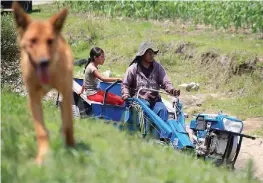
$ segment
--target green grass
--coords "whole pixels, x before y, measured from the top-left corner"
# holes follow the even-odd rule
[[[200,51],[205,51],[211,48],[216,48],[222,51],[222,53],[228,53],[232,50],[242,50],[258,54],[262,54],[263,50],[263,43],[256,38],[256,34],[249,34],[249,36],[245,36],[241,34],[231,34],[213,30],[206,28],[200,31],[201,30],[182,30],[181,25],[171,22],[168,23],[155,21],[140,21],[127,18],[117,19],[108,19],[101,17],[95,17],[90,13],[75,14],[71,13],[68,18],[64,31],[75,29],[72,33],[75,35],[79,35],[87,26],[92,23],[96,31],[96,33],[100,35],[100,39],[97,39],[94,43],[98,45],[103,45],[103,47],[108,53],[112,52],[121,56],[133,56],[141,41],[148,39],[168,44],[174,41],[177,42],[182,40],[191,42],[199,46]],[[31,15],[35,18],[46,18],[52,15],[54,11],[54,7],[49,5],[49,9],[43,8],[41,13],[32,13]],[[84,54],[79,52],[75,52],[75,57],[80,59],[79,55],[84,56],[88,56],[89,53]],[[53,9],[50,10],[51,6]],[[85,21],[81,20],[85,19]]]
[[[235,27],[236,31],[240,28],[244,28],[252,32],[259,32],[263,30],[261,19],[261,11],[262,3],[252,2],[241,2],[243,3],[237,2],[148,2],[134,2],[129,1],[123,2],[92,2],[87,3],[83,2],[61,2],[63,3],[56,2],[57,6],[65,7],[70,7],[72,12],[92,12],[108,17],[127,17],[147,19],[156,19],[161,20],[168,19],[173,20],[177,19],[184,21],[191,21],[193,25],[201,24],[212,25],[216,28],[223,28],[227,30]]]
[[[224,93],[224,101],[220,98],[207,100],[202,107],[197,110],[204,112],[213,110],[218,111],[222,110],[243,119],[248,117],[263,116],[263,107],[262,96],[263,90],[261,77],[255,77],[261,74],[246,74],[234,76],[225,82],[226,78],[225,71],[218,69],[218,63],[204,68],[200,64],[200,55],[205,52],[210,52],[211,49],[215,50],[221,56],[237,57],[237,64],[244,62],[250,57],[256,56],[263,57],[263,42],[257,39],[257,34],[237,34],[218,31],[205,27],[201,30],[197,30],[189,27],[183,28],[181,24],[169,21],[149,21],[126,18],[109,18],[94,16],[93,12],[75,14],[71,12],[69,15],[63,32],[66,38],[71,45],[75,59],[88,58],[90,49],[94,46],[100,46],[105,52],[106,59],[104,65],[99,68],[102,72],[109,69],[116,75],[123,76],[129,64],[134,57],[138,47],[142,41],[151,40],[157,44],[161,53],[157,55],[156,59],[162,63],[175,86],[177,86],[183,83],[196,82],[200,83],[200,93]],[[181,42],[190,43],[194,46],[187,51],[193,54],[194,58],[189,60],[185,60],[183,55],[174,54],[176,49]],[[56,8],[49,4],[47,7],[41,7],[42,13],[32,13],[31,15],[36,18],[44,17],[45,18],[55,12]],[[74,67],[74,76],[83,78],[83,67]],[[237,93],[244,88],[244,94],[240,95]],[[233,92],[233,96],[228,94]]]
[[[261,127],[252,133],[252,135],[254,135],[263,136],[263,124]]]
[[[262,100],[257,100],[259,99],[253,96],[249,96],[251,97],[247,97],[244,99],[240,98],[228,99],[214,99],[206,101],[203,107],[203,108],[213,110],[219,109],[225,113],[231,115],[233,115],[243,120],[244,120],[249,116],[257,117],[261,117],[263,114],[263,105]],[[219,111],[214,111],[217,112]]]
[[[42,167],[35,166],[33,159],[36,153],[35,133],[26,102],[26,98],[4,91],[0,94],[2,99],[1,112],[1,127],[2,138],[1,145],[2,159],[1,166],[2,172],[1,176],[2,182],[79,182],[200,182],[256,182],[251,179],[251,169],[236,173],[220,168],[216,168],[192,157],[152,143],[118,130],[111,125],[106,125],[102,121],[91,119],[75,120],[75,134],[77,145],[74,149],[65,148],[60,133],[61,120],[60,115],[53,102],[44,102],[44,117],[50,136],[50,150],[45,163]],[[211,71],[199,70],[198,61],[198,56],[192,60],[186,60],[174,53],[177,45],[183,41],[192,43],[195,47],[196,56],[213,48],[218,50],[219,54],[226,55],[241,49],[251,55],[257,55],[262,57],[263,49],[262,41],[256,39],[256,35],[231,34],[207,29],[199,31],[192,27],[182,30],[179,24],[154,21],[142,21],[125,18],[121,19],[111,19],[100,17],[95,17],[91,14],[74,14],[70,13],[63,31],[66,38],[71,45],[75,59],[82,58],[87,58],[91,47],[96,46],[102,47],[106,54],[106,63],[99,69],[103,71],[109,69],[113,71],[114,75],[122,75],[133,58],[140,43],[145,40],[151,40],[157,43],[161,53],[156,57],[165,67],[175,86],[187,82],[199,82],[201,87],[200,93],[224,93],[222,98],[208,99],[199,110],[220,110],[243,119],[247,117],[263,116],[263,103],[262,98],[263,94],[262,81],[257,75],[251,74],[237,75],[229,79],[228,83],[218,82],[223,74],[218,76]],[[53,5],[41,6],[41,12],[30,14],[35,18],[48,18],[56,9]],[[83,67],[74,67],[74,76],[83,77]],[[244,92],[241,94],[237,93],[244,88]],[[260,129],[255,133],[262,135]]]
[[[263,117],[263,90],[262,85],[263,87],[263,81],[260,81],[252,75],[244,75],[242,76],[234,76],[230,84],[224,86],[224,90],[220,89],[218,90],[222,92],[222,96],[217,98],[211,98],[213,97],[207,99],[202,107],[204,109],[214,110],[216,112],[221,110],[225,113],[236,116],[244,121],[248,117]]]
[[[34,164],[33,158],[36,152],[36,147],[35,134],[25,98],[9,92],[3,91],[2,94],[1,116],[2,126],[1,130],[2,136],[1,146],[2,158],[1,166],[2,174],[1,178],[3,182],[13,183],[18,182],[76,182],[80,183],[89,182],[189,182],[229,182],[234,183],[257,182],[250,179],[251,174],[243,172],[234,173],[225,169],[212,167],[211,165],[200,160],[197,160],[192,157],[152,143],[148,143],[136,136],[129,135],[123,131],[122,132],[110,125],[108,125],[99,120],[89,119],[75,120],[74,124],[75,128],[75,136],[77,144],[76,148],[71,149],[65,148],[60,133],[60,124],[61,126],[60,114],[53,103],[47,102],[43,102],[44,106],[44,119],[50,135],[50,149],[45,161],[44,165],[40,167]]]

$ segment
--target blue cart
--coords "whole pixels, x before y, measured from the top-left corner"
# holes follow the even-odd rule
[[[121,85],[118,81],[113,83],[100,82],[98,87],[105,92],[104,101],[101,103],[88,100],[85,92],[79,96],[78,94],[80,90],[83,83],[83,79],[74,78],[73,83],[73,95],[74,101],[72,106],[74,116],[82,118],[93,117],[103,119],[107,121],[111,121],[118,124],[123,127],[127,127],[127,129],[131,131],[135,131],[140,130],[144,137],[148,135],[154,136],[158,138],[160,131],[165,132],[165,135],[169,141],[168,143],[176,149],[183,149],[188,148],[192,149],[194,147],[189,137],[185,127],[184,114],[182,110],[182,106],[178,99],[176,103],[174,103],[174,107],[167,106],[169,113],[169,119],[165,122],[157,115],[139,98],[130,98],[125,104],[121,106],[106,104],[106,100],[108,92],[121,96]],[[60,103],[59,94],[57,100],[57,106]],[[151,135],[154,133],[156,135]]]
[[[75,117],[85,118],[88,117],[94,117],[114,122],[114,124],[118,124],[121,129],[125,128],[131,131],[140,131],[143,137],[150,136],[159,139],[161,130],[165,134],[166,140],[162,144],[168,145],[177,150],[193,150],[198,157],[214,161],[216,165],[226,164],[233,168],[241,147],[242,137],[254,139],[256,138],[254,137],[242,134],[243,126],[243,122],[235,117],[220,113],[216,114],[197,114],[191,122],[189,127],[189,131],[187,133],[185,122],[185,116],[182,105],[176,96],[171,103],[163,101],[167,108],[169,113],[169,119],[165,122],[157,115],[138,97],[129,98],[125,104],[121,106],[105,104],[106,99],[109,91],[121,97],[121,86],[119,82],[110,83],[100,82],[98,88],[105,91],[104,100],[102,103],[90,101],[85,94],[85,92],[79,96],[78,94],[83,83],[83,79],[74,78],[73,83],[73,95],[74,99],[73,104],[73,113]],[[57,100],[57,106],[60,103],[59,94]]]

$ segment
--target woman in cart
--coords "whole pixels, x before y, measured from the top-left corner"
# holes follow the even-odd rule
[[[121,78],[116,78],[106,77],[99,72],[98,70],[98,66],[104,64],[105,57],[104,56],[104,52],[101,48],[97,47],[95,47],[90,50],[90,56],[88,60],[88,63],[86,64],[84,74],[85,72],[85,76],[83,84],[81,91],[79,95],[85,91],[88,99],[92,101],[101,102],[103,102],[104,96],[104,91],[100,90],[97,89],[99,79],[104,82],[113,82],[119,80],[121,80]],[[121,97],[109,92],[107,96],[106,101],[107,104],[118,105],[122,105],[124,102]]]
[[[147,88],[157,90],[161,88],[165,90],[166,92],[175,96],[180,96],[180,90],[175,89],[161,64],[154,60],[154,56],[160,51],[150,42],[143,42],[140,46],[137,53],[135,58],[132,62],[127,70],[121,86],[122,99],[126,101],[129,97],[133,97],[138,94],[139,98],[143,99],[143,100],[165,123],[168,119],[168,111],[162,101],[161,97],[158,92],[154,91],[146,90],[140,90],[140,94],[138,92],[140,88]],[[161,130],[160,140],[166,140],[164,134]]]

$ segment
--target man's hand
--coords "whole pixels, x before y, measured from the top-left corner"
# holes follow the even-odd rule
[[[171,94],[174,96],[180,96],[180,90],[178,90],[174,88],[174,90],[173,88]]]

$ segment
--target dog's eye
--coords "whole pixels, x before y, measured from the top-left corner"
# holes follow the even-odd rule
[[[48,45],[51,45],[53,43],[53,39],[48,39],[47,41]]]
[[[34,44],[38,41],[37,40],[36,38],[32,38],[31,41],[32,44]]]

